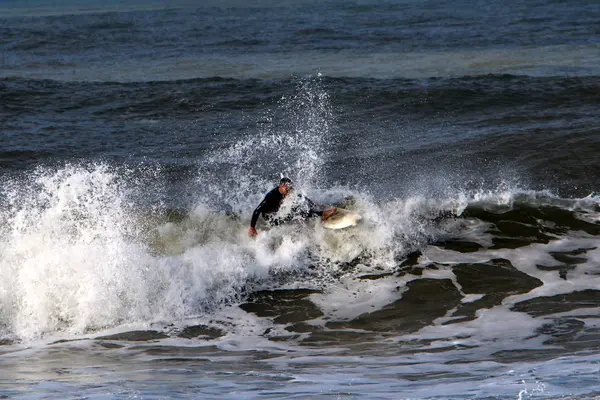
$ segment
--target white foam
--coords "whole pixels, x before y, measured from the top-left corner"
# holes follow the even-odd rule
[[[314,294],[310,295],[310,299],[324,312],[326,316],[338,320],[348,320],[357,317],[362,314],[375,311],[401,297],[401,293],[407,281],[398,277],[388,276],[375,280],[362,280],[354,278],[346,278],[328,287],[326,292],[322,294]]]
[[[464,296],[461,301],[463,303],[471,303],[476,301],[484,297],[486,295],[482,294],[468,294]]]
[[[3,220],[7,234],[2,237],[0,268],[6,278],[0,282],[0,326],[4,334],[14,333],[21,338],[31,340],[44,334],[59,331],[74,335],[126,323],[180,319],[203,312],[235,298],[249,278],[261,279],[267,276],[271,268],[296,268],[306,245],[301,241],[285,236],[275,252],[268,246],[269,233],[256,242],[248,238],[244,227],[229,220],[224,215],[200,209],[191,214],[196,223],[176,228],[171,224],[159,230],[164,235],[175,235],[175,248],[161,255],[150,248],[141,229],[142,224],[134,218],[137,213],[127,198],[128,189],[115,172],[103,166],[89,168],[68,167],[55,173],[40,173],[35,183],[42,189],[13,194],[14,202],[11,208],[4,210]]]
[[[285,96],[281,98],[277,107],[267,111],[263,117],[264,123],[259,126],[257,134],[244,136],[234,143],[221,149],[215,149],[206,157],[199,161],[198,188],[201,203],[210,204],[215,200],[220,207],[226,205],[236,212],[247,215],[257,206],[265,192],[274,187],[278,181],[282,173],[292,178],[297,189],[301,192],[318,184],[326,156],[327,143],[330,139],[330,127],[333,116],[328,93],[322,88],[320,77],[298,79],[295,92],[290,96]]]
[[[448,342],[455,345],[479,346],[478,350],[472,349],[473,354],[476,359],[486,358],[481,354],[488,355],[501,350],[529,349],[542,347],[543,338],[534,335],[536,330],[543,325],[544,321],[532,317],[524,313],[513,312],[500,305],[490,309],[479,309],[476,314],[476,319],[460,323],[431,325],[423,328],[416,333],[402,336],[399,340],[436,340],[431,345],[432,347],[447,346]]]

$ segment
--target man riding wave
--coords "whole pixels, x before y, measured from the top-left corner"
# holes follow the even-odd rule
[[[293,192],[293,185],[292,180],[286,177],[282,177],[278,186],[267,193],[265,197],[255,210],[254,210],[248,232],[249,236],[253,237],[257,235],[255,227],[259,217],[262,213],[263,218],[272,226],[273,226],[299,218],[304,219],[311,217],[318,216],[325,220],[335,213],[336,208],[332,208],[325,210],[319,210],[311,200],[299,193],[290,206],[290,211],[283,215],[279,215],[279,211],[287,196]]]

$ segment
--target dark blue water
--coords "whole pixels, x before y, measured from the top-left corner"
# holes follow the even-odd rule
[[[600,4],[596,1],[366,1],[202,2],[94,2],[2,1],[0,9],[0,397],[31,398],[513,398],[592,398],[600,393],[597,376],[600,201],[598,195],[600,139]],[[327,231],[317,221],[269,229],[260,222],[257,240],[246,237],[252,211],[282,173],[291,176],[299,190],[320,204],[349,208],[363,216],[361,224],[343,231]]]

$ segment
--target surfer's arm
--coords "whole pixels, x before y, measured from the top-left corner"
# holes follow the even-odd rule
[[[313,216],[322,216],[323,212],[323,211],[318,208],[314,202],[307,197],[306,196],[300,195],[303,199],[308,209],[308,216],[312,217]]]
[[[254,211],[252,217],[250,227],[253,228],[255,227],[259,217],[261,213],[267,213],[271,212],[274,208],[275,200],[272,195],[273,191],[270,191],[265,197]]]
[[[324,220],[328,218],[334,213],[335,213],[336,209],[335,207],[322,209],[322,210],[317,207],[314,202],[307,197],[306,196],[302,196],[306,202],[306,205],[307,203],[309,209],[308,214],[309,217],[318,216],[322,218]]]
[[[250,226],[251,228],[255,228],[257,221],[262,211],[265,201],[263,200],[259,205],[254,211],[252,216]]]
[[[255,209],[253,213],[249,229],[248,230],[248,234],[250,237],[254,237],[258,234],[257,233],[255,226],[257,222],[259,216],[261,212],[261,206],[263,205],[264,201]]]

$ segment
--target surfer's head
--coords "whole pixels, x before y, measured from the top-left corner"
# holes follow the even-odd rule
[[[278,188],[280,193],[284,195],[287,195],[292,188],[292,181],[291,179],[286,177],[282,177],[279,183]]]

